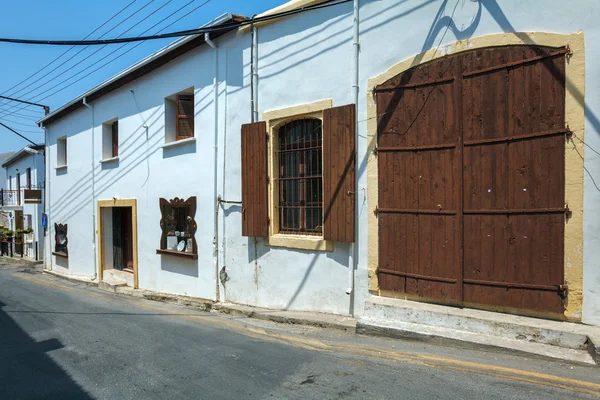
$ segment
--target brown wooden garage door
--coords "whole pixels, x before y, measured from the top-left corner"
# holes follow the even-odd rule
[[[563,313],[565,195],[564,190],[564,154],[566,130],[564,112],[565,86],[564,77],[566,49],[535,46],[505,46],[471,51],[418,66],[393,78],[376,88],[378,123],[378,140],[376,151],[378,160],[379,202],[377,210],[379,229],[379,281],[381,290],[446,303],[480,306],[522,313],[537,312],[559,314]]]

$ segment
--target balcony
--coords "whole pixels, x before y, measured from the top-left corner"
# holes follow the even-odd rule
[[[0,189],[0,206],[19,206],[22,204],[21,201],[23,199],[23,195],[22,190],[8,190]]]
[[[42,204],[42,190],[36,189],[7,190],[1,189],[0,188],[0,207],[5,206],[21,206],[24,204]]]

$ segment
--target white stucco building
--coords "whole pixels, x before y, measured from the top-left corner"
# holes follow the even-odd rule
[[[600,237],[598,233],[600,194],[591,179],[600,176],[600,157],[583,146],[600,150],[600,48],[599,9],[593,1],[582,1],[577,6],[558,0],[540,2],[359,0],[358,21],[348,1],[236,29],[229,24],[246,20],[228,13],[210,24],[229,28],[214,33],[181,39],[64,105],[39,122],[46,129],[48,233],[46,267],[60,273],[92,279],[123,279],[138,288],[270,308],[364,315],[366,303],[377,297],[399,297],[600,325]],[[323,1],[294,0],[266,14],[316,5]]]
[[[23,250],[23,256],[36,260],[43,259],[44,241],[44,229],[42,225],[42,216],[44,209],[43,189],[44,185],[44,144],[27,146],[3,160],[1,165],[6,178],[4,186],[0,191],[0,210],[4,216],[5,228],[12,231],[24,230],[28,232],[18,235],[16,252],[20,255]]]

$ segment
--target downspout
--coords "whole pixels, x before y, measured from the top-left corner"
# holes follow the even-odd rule
[[[44,214],[51,215],[49,199],[50,199],[50,189],[51,185],[50,172],[50,161],[48,158],[49,141],[48,143],[48,128],[43,125],[44,131],[45,146],[44,155]],[[51,229],[50,218],[47,218],[47,226],[44,231],[44,260],[49,260],[50,270],[53,270],[52,244],[50,241],[51,235],[47,235],[47,231]],[[46,248],[46,241],[48,241],[48,248]]]
[[[251,105],[252,109],[251,118],[251,122],[253,123],[258,121],[258,71],[257,73],[258,65],[258,47],[257,30],[254,24],[254,19],[257,14],[252,15],[251,28]],[[258,266],[257,255],[258,257],[257,247],[258,241],[255,235],[253,239],[254,245],[254,266],[255,276],[257,276]]]
[[[90,109],[91,113],[91,132],[92,130],[91,139],[92,144],[91,149],[91,160],[92,182],[92,218],[93,216],[92,225],[92,243],[94,266],[94,272],[93,281],[98,277],[97,269],[96,244],[96,217],[95,184],[95,174],[94,151],[95,140],[94,129],[94,111],[93,106],[87,103],[87,98],[83,96],[83,105]]]
[[[210,39],[210,35],[207,31],[204,35],[204,40],[214,51],[214,76],[213,80],[214,104],[214,177],[213,175],[214,184],[213,188],[216,207],[215,212],[213,243],[214,262],[215,272],[215,296],[214,301],[218,302],[220,299],[218,247],[218,224],[220,200],[217,191],[217,185],[218,173],[217,173],[218,157],[218,81],[217,77],[218,73],[218,54],[217,45]]]
[[[353,81],[352,88],[353,100],[356,109],[355,128],[355,169],[358,169],[359,162],[358,157],[358,144],[359,138],[358,133],[358,111],[359,89],[359,0],[353,0]],[[355,222],[355,236],[354,241],[351,246],[352,262],[349,271],[349,285],[346,292],[350,296],[350,303],[349,314],[354,317],[354,304],[355,296],[354,292],[355,280],[355,273],[358,263],[358,240],[359,224],[357,204],[358,197],[355,193],[355,209],[354,214]],[[358,188],[359,178],[359,174],[355,173],[355,187]]]

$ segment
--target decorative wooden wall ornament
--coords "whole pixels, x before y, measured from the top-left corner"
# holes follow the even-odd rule
[[[169,200],[162,198],[159,199],[159,203],[161,214],[160,226],[162,231],[159,249],[157,249],[157,254],[172,254],[190,257],[196,259],[198,254],[197,243],[195,237],[197,226],[195,219],[197,204],[197,200],[194,195],[186,200],[176,197],[173,199]],[[165,207],[168,206],[175,208],[188,208],[189,212],[186,218],[189,229],[188,231],[191,236],[187,239],[192,239],[193,247],[192,253],[186,252],[180,252],[167,249],[167,230],[165,225],[167,221],[167,215],[165,215]]]

